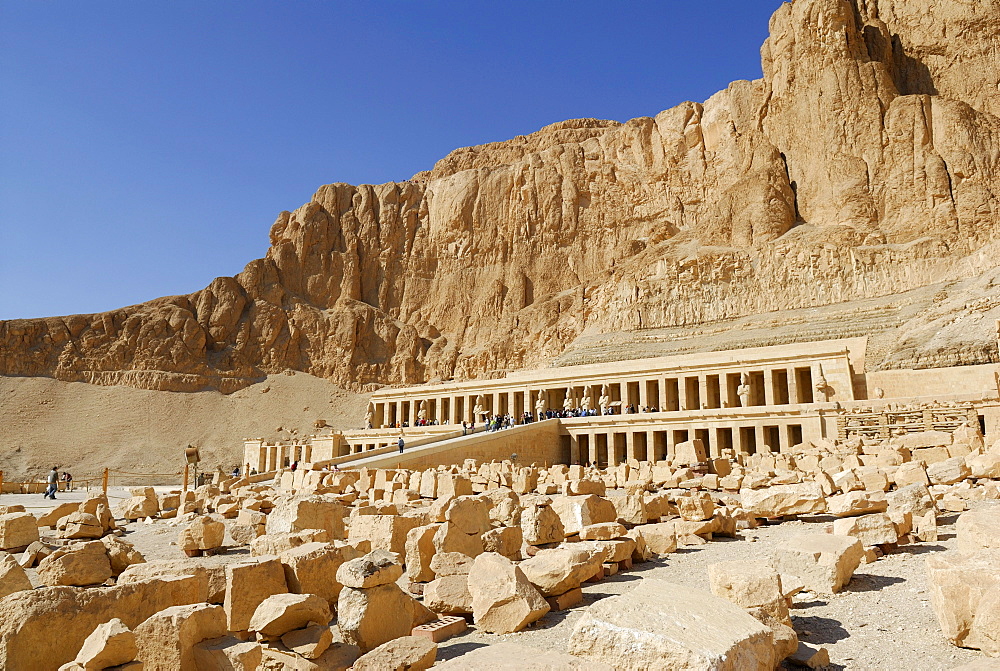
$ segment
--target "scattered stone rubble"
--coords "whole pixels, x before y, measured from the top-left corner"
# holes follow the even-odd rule
[[[118,520],[167,519],[179,528],[176,560],[147,562],[127,541],[104,496],[59,506],[40,519],[12,507],[0,511],[0,538],[13,551],[0,555],[0,665],[5,668],[242,669],[425,669],[435,663],[437,643],[471,623],[483,633],[514,634],[582,601],[581,587],[654,558],[799,516],[812,516],[817,531],[790,538],[765,562],[728,561],[708,567],[711,593],[660,580],[642,579],[637,589],[593,603],[578,620],[565,653],[544,653],[566,668],[770,669],[785,662],[817,668],[829,663],[828,652],[799,641],[790,613],[795,593],[835,594],[849,583],[857,567],[911,543],[936,541],[938,515],[959,513],[957,549],[927,557],[931,602],[949,641],[1000,658],[1000,506],[968,508],[975,501],[1000,498],[1000,443],[988,448],[975,430],[913,434],[883,442],[849,441],[799,445],[786,452],[709,458],[697,439],[686,445],[678,462],[631,462],[603,469],[578,465],[526,466],[505,462],[406,470],[322,471],[303,463],[297,471],[280,474],[275,486],[223,479],[183,494],[161,494],[139,487],[118,511]],[[490,661],[513,642],[467,653],[440,666],[504,665]],[[29,569],[43,586],[32,590]]]

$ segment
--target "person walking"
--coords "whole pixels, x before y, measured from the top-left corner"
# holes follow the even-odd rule
[[[45,494],[45,498],[56,499],[55,494],[58,488],[58,480],[59,476],[57,467],[54,465],[48,475],[48,486]]]
[[[402,436],[400,436],[398,440],[398,449],[400,454],[402,454],[404,450],[404,440]]]

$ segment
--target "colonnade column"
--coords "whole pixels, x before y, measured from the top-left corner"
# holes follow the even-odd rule
[[[775,404],[774,385],[773,375],[774,369],[767,368],[763,370],[764,384],[764,391],[765,405],[770,406]]]
[[[788,381],[789,403],[793,404],[797,404],[799,400],[798,382],[794,367],[790,367],[786,369],[786,374]]]
[[[703,407],[710,407],[709,405],[708,382],[706,374],[698,374],[699,396],[699,408],[695,409],[700,409]]]
[[[641,412],[643,408],[650,406],[648,396],[648,380],[639,380],[639,389],[638,410]]]

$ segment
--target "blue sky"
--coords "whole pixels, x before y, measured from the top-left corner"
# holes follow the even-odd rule
[[[376,183],[406,179],[457,147],[511,138],[567,118],[594,117],[620,120],[651,115],[686,100],[703,100],[733,80],[760,78],[759,49],[778,0],[715,0],[711,2],[463,1],[390,2],[230,1],[93,2],[0,0],[0,319],[96,312],[200,289],[217,276],[232,275],[266,252],[268,230],[279,212],[306,203],[317,187],[329,182]]]

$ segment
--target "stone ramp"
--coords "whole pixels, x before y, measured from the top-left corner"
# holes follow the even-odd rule
[[[486,431],[422,444],[411,448],[405,447],[401,455],[395,447],[389,451],[369,456],[363,453],[358,455],[358,459],[338,463],[339,468],[425,468],[440,465],[461,464],[466,458],[474,458],[480,461],[511,459],[512,454],[517,454],[517,463],[554,463],[560,459],[561,439],[561,427],[558,419],[551,419],[492,432]]]

